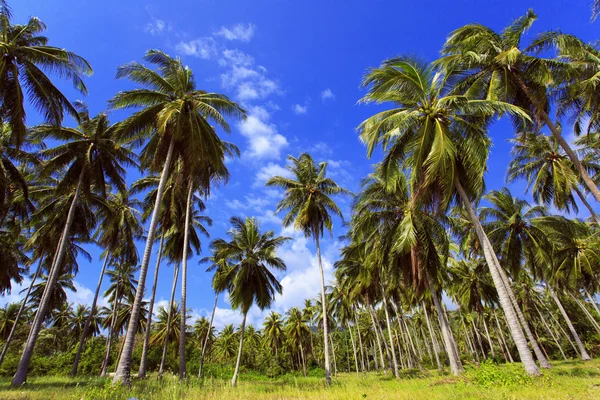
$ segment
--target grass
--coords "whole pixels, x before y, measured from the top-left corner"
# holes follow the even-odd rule
[[[94,400],[130,399],[147,400],[202,399],[336,399],[344,400],[359,399],[557,399],[600,399],[600,360],[594,360],[586,363],[575,361],[553,363],[553,369],[544,372],[542,377],[528,378],[519,365],[501,365],[486,364],[479,367],[467,367],[464,375],[457,377],[430,372],[404,371],[401,380],[396,380],[388,375],[369,374],[365,377],[347,373],[340,374],[334,378],[332,387],[326,387],[322,378],[286,376],[272,380],[252,374],[242,375],[238,387],[234,389],[230,388],[228,379],[207,379],[203,381],[192,379],[181,385],[174,376],[165,376],[162,380],[152,377],[145,380],[134,381],[132,388],[112,386],[109,379],[93,378],[74,379],[56,376],[31,378],[25,386],[17,389],[10,388],[10,378],[0,378],[0,399],[13,400],[61,399]]]

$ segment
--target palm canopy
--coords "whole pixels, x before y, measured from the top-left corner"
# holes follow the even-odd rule
[[[451,266],[449,273],[451,280],[449,287],[449,292],[458,302],[461,306],[471,311],[475,311],[480,314],[484,312],[484,306],[492,306],[498,303],[498,295],[495,288],[490,274],[484,259],[475,259],[471,260],[465,259],[452,259]]]
[[[303,153],[297,158],[291,156],[287,157],[291,164],[286,167],[292,173],[293,178],[278,176],[272,177],[266,182],[267,186],[279,187],[285,190],[284,198],[278,204],[277,213],[283,210],[288,210],[283,220],[283,225],[287,227],[293,224],[296,229],[303,231],[306,236],[322,236],[325,229],[332,231],[332,214],[336,215],[343,219],[342,213],[330,196],[340,194],[349,194],[350,192],[342,188],[330,178],[326,177],[327,169],[327,162],[322,162],[316,165],[312,157],[307,153]]]
[[[90,64],[83,58],[67,50],[48,45],[48,38],[42,35],[46,28],[45,24],[36,17],[31,17],[26,25],[12,24],[12,13],[5,0],[0,3],[0,46],[3,56],[0,62],[0,116],[10,126],[13,140],[17,148],[25,141],[27,132],[25,123],[26,117],[24,101],[27,96],[29,101],[42,115],[49,124],[58,125],[63,121],[64,110],[77,119],[79,114],[66,97],[52,82],[46,74],[51,73],[63,79],[71,80],[76,89],[86,95],[87,90],[82,78],[93,73]]]
[[[263,335],[265,339],[266,344],[271,348],[277,353],[282,341],[283,335],[283,321],[280,314],[273,311],[266,317],[263,323]]]
[[[361,103],[392,103],[395,108],[377,113],[363,122],[359,127],[360,139],[366,144],[368,157],[380,144],[386,152],[382,165],[382,173],[400,163],[410,172],[410,188],[415,199],[422,199],[429,203],[439,202],[443,210],[448,205],[454,193],[452,189],[455,178],[459,178],[466,191],[475,195],[483,191],[483,175],[488,154],[490,141],[485,128],[493,116],[507,113],[521,119],[528,119],[526,113],[519,108],[497,100],[474,100],[470,96],[448,93],[447,77],[433,65],[427,65],[423,61],[404,56],[383,61],[380,67],[371,69],[363,79],[363,86],[369,88],[369,92],[361,99]]]
[[[110,102],[111,107],[115,109],[142,108],[123,121],[121,133],[138,145],[150,138],[142,150],[141,156],[143,165],[156,172],[163,164],[172,139],[177,153],[184,159],[187,171],[200,171],[202,166],[210,165],[215,166],[223,163],[224,156],[231,147],[223,144],[211,123],[221,127],[226,133],[230,130],[224,116],[245,118],[245,111],[224,95],[198,90],[192,70],[183,64],[179,58],[173,58],[158,50],[149,50],[143,59],[156,69],[149,68],[139,62],[132,62],[118,68],[117,79],[126,78],[144,87],[119,93]]]
[[[254,302],[261,310],[270,306],[274,299],[276,293],[281,293],[282,289],[281,284],[269,269],[285,270],[286,266],[282,259],[276,256],[276,249],[292,238],[284,237],[276,237],[274,231],[260,232],[257,220],[253,218],[246,218],[232,217],[230,221],[232,227],[228,232],[231,241],[216,239],[211,244],[211,248],[216,258],[228,260],[231,266],[223,279],[228,291],[231,304],[234,309],[241,308],[242,313],[246,314]]]

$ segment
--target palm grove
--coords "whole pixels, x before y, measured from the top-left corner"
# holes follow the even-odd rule
[[[365,75],[363,102],[387,106],[357,127],[368,157],[380,150],[383,156],[363,180],[360,193],[352,194],[327,177],[327,166],[305,153],[287,160],[290,177],[274,176],[266,184],[282,190],[277,212],[283,214],[283,226],[291,226],[315,241],[322,291],[283,315],[270,311],[260,328],[245,324],[252,305],[266,311],[282,288],[276,275],[287,267],[276,251],[290,239],[262,229],[256,219],[232,217],[226,238],[212,240],[206,262],[216,299],[211,317],[190,321],[188,297],[188,260],[200,252],[213,220],[203,212],[212,188],[229,180],[225,159],[240,154],[236,146],[222,139],[231,121],[245,118],[245,111],[225,95],[198,90],[193,72],[178,59],[152,49],[141,60],[118,67],[116,78],[129,80],[135,88],[115,94],[107,108],[132,110],[122,122],[110,121],[106,112],[91,116],[84,102],[70,102],[53,83],[53,79],[69,80],[86,95],[85,78],[93,69],[83,57],[48,44],[43,23],[34,17],[25,24],[14,24],[9,6],[0,3],[0,41],[4,54],[0,66],[1,155],[0,170],[0,290],[7,295],[15,283],[28,282],[20,301],[0,308],[0,374],[13,376],[13,385],[24,384],[29,374],[114,374],[114,382],[177,371],[180,378],[231,375],[234,387],[242,370],[256,370],[271,377],[290,372],[324,375],[328,384],[338,372],[384,371],[400,378],[402,369],[446,369],[460,375],[464,363],[521,362],[528,373],[537,376],[557,358],[590,360],[590,350],[600,342],[600,311],[593,297],[599,292],[600,252],[596,206],[599,201],[600,49],[561,31],[545,32],[524,45],[522,36],[537,18],[531,10],[500,32],[473,23],[450,33],[437,61],[429,62],[405,56],[388,59]],[[486,192],[484,179],[491,142],[487,127],[502,116],[513,121],[513,157],[506,169],[508,181],[524,180],[535,204],[514,196],[508,188]],[[335,201],[342,195],[355,199],[332,282],[326,282],[321,256],[320,238],[333,231],[333,218],[343,216]],[[68,305],[66,290],[73,290],[79,260],[90,257],[85,247],[93,243],[103,248],[92,305]],[[218,298],[224,292],[243,319],[239,328],[229,325],[217,333],[213,324]],[[155,306],[159,268],[172,267],[173,279],[169,305]],[[39,126],[27,126],[25,101],[46,121]],[[140,169],[143,177],[127,188],[126,169]],[[579,203],[587,207],[588,219],[564,217],[577,214]],[[574,130],[576,143],[568,143],[561,130]],[[77,122],[73,127],[61,125],[66,112]],[[447,309],[443,292],[458,306]],[[144,252],[138,253],[136,244],[145,240]],[[181,279],[179,302],[174,290]],[[158,260],[150,269],[152,251]],[[98,307],[102,295],[108,306]]]

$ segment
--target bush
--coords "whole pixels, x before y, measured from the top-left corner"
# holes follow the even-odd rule
[[[525,371],[521,364],[506,364],[500,367],[491,360],[487,360],[478,367],[469,368],[466,375],[472,383],[486,387],[495,386],[502,386],[507,387],[525,385],[530,384],[532,381],[531,377]]]
[[[317,367],[312,369],[308,372],[308,376],[313,377],[321,378],[325,376],[325,371],[323,368]]]

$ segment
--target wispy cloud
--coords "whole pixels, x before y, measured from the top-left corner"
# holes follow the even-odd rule
[[[185,55],[192,56],[203,59],[210,59],[215,57],[217,53],[217,47],[214,39],[210,37],[202,37],[189,41],[183,41],[179,42],[176,46],[176,50],[177,52]]]
[[[145,25],[144,30],[145,32],[150,34],[153,36],[160,36],[172,30],[171,24],[159,19],[154,19]]]
[[[308,105],[293,104],[292,109],[293,110],[295,114],[299,115],[302,114],[306,114],[308,110]]]
[[[252,24],[245,24],[239,23],[230,27],[226,27],[222,26],[219,31],[215,32],[215,35],[223,37],[228,40],[239,40],[243,42],[247,42],[251,40],[254,35],[255,30],[255,26]]]
[[[335,95],[332,91],[331,89],[327,88],[321,92],[321,100],[324,102],[328,100],[332,100],[335,99]]]
[[[282,149],[288,146],[288,141],[284,136],[278,133],[275,125],[269,123],[270,114],[263,107],[252,107],[247,118],[239,123],[238,126],[241,134],[247,138],[249,148],[243,155],[246,157],[257,159],[276,159],[280,157],[280,153]]]

